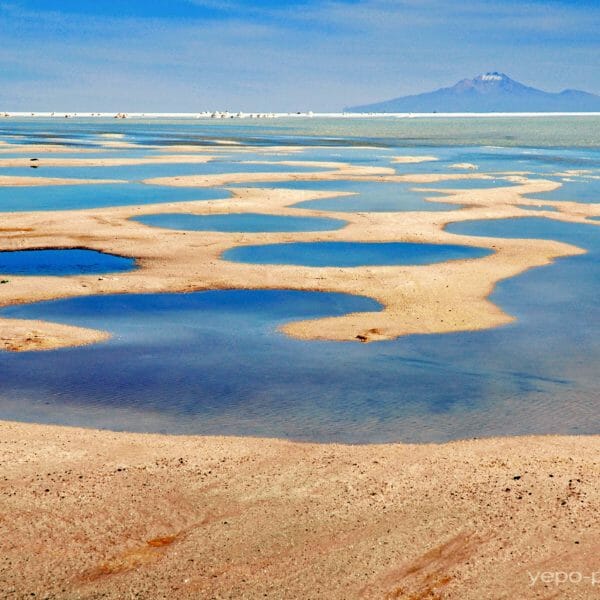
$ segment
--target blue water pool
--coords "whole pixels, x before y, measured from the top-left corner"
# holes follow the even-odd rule
[[[36,250],[0,251],[0,274],[7,275],[39,275],[60,276],[80,274],[100,274],[130,271],[136,266],[133,259],[85,249],[41,249]]]
[[[164,214],[146,215],[133,219],[146,225],[177,230],[198,231],[240,232],[287,232],[320,231],[340,229],[345,226],[346,222],[334,219],[310,217],[285,216],[251,213],[220,214],[204,215],[168,213]]]
[[[313,267],[355,267],[367,265],[420,265],[457,259],[478,258],[491,254],[491,250],[459,245],[396,242],[380,243],[352,242],[299,242],[292,243],[243,246],[231,249],[224,253],[223,258],[230,261],[259,264],[276,264],[297,265]]]
[[[0,212],[71,210],[169,202],[177,202],[228,198],[232,195],[224,189],[204,188],[181,188],[162,186],[152,186],[139,183],[124,184],[91,184],[56,186],[8,187],[0,186]]]

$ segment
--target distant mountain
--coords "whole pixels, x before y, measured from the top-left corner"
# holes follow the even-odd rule
[[[600,112],[600,96],[577,90],[565,90],[559,93],[551,93],[527,86],[513,80],[503,73],[492,72],[477,76],[473,79],[465,79],[448,88],[442,88],[432,92],[402,97],[378,103],[346,108],[345,112],[380,112],[384,113],[435,112]]]

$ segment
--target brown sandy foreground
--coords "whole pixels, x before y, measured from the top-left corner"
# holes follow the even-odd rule
[[[341,598],[457,599],[600,598],[600,437],[530,437],[464,441],[438,445],[386,445],[356,446],[304,444],[265,439],[140,435],[2,422],[0,426],[0,593],[3,598]]]

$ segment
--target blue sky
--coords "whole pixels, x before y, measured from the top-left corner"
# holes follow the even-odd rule
[[[600,94],[600,0],[461,0],[329,0],[318,2],[215,0],[0,0],[0,110],[195,111],[216,109],[294,111],[298,110],[335,111],[347,105],[360,104],[433,89],[491,70],[502,71],[524,83],[552,91],[573,87]]]

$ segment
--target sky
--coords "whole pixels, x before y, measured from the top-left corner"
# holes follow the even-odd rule
[[[198,112],[206,110],[255,111],[338,111],[342,108],[435,89],[487,71],[500,71],[521,82],[550,91],[574,88],[600,94],[600,0],[327,0],[323,1],[185,0],[0,0],[0,111],[52,111]]]

